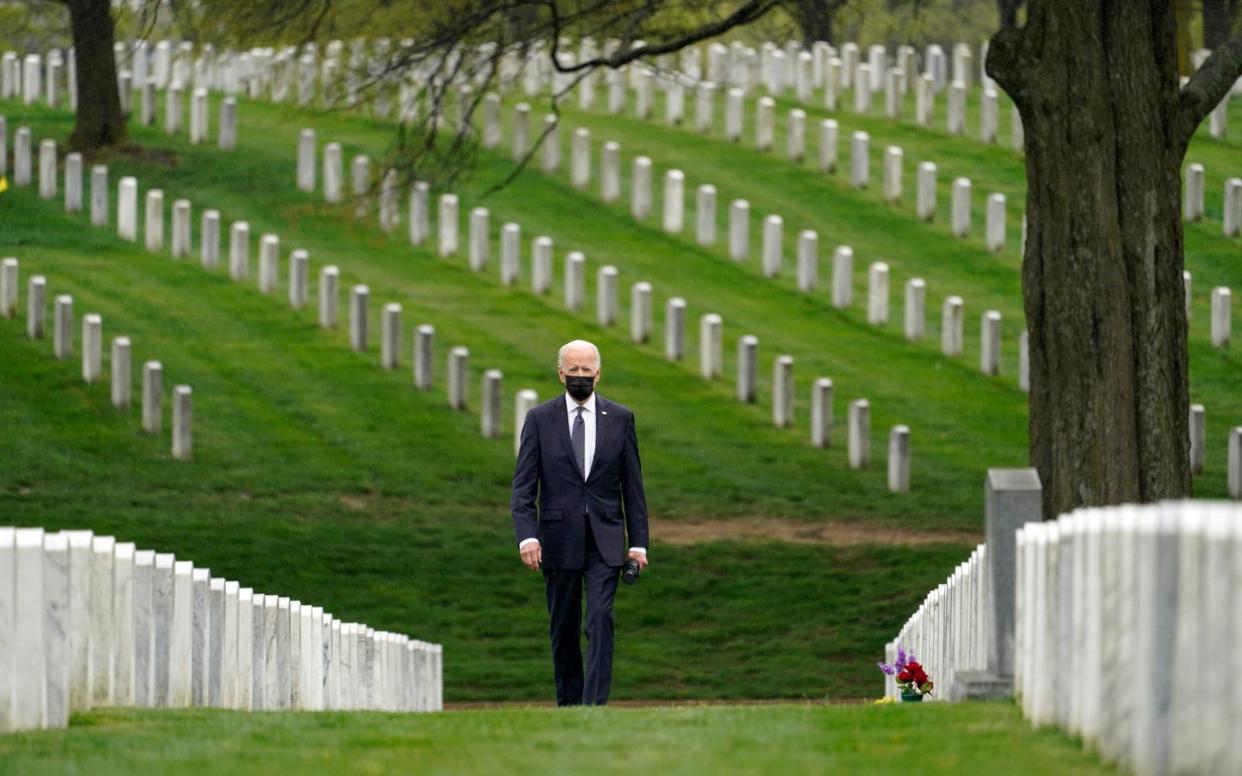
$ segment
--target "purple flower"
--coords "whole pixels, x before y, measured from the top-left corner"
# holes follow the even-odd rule
[[[898,670],[893,666],[882,663],[876,663],[882,672],[888,675],[894,675]]]

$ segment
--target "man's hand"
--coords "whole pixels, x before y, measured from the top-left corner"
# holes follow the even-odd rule
[[[525,566],[534,571],[539,571],[541,564],[541,545],[536,541],[527,544],[520,549],[521,560]]]
[[[631,550],[627,553],[629,558],[635,560],[639,563],[640,572],[646,569],[648,565],[648,561],[646,553],[640,552],[635,550]]]

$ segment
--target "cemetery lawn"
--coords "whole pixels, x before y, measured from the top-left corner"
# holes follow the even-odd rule
[[[1076,742],[1056,731],[1033,731],[1011,703],[874,706],[803,705],[564,710],[527,708],[451,711],[430,716],[365,713],[245,713],[205,710],[147,712],[111,710],[75,715],[68,730],[17,734],[0,738],[0,774],[119,774],[362,773],[479,774],[510,773],[810,774],[814,773],[919,774],[1003,773],[1010,774],[1114,773]]]
[[[19,315],[0,324],[0,524],[92,529],[193,561],[258,591],[320,604],[339,618],[444,644],[446,701],[546,699],[552,686],[541,580],[518,564],[508,511],[514,392],[533,387],[544,400],[559,393],[553,368],[556,346],[577,335],[595,340],[604,352],[603,394],[636,410],[653,529],[651,571],[618,596],[616,699],[859,698],[879,694],[882,645],[982,536],[982,483],[987,467],[1026,465],[1026,399],[1015,380],[1021,319],[1015,212],[1022,197],[1021,160],[1010,152],[933,131],[859,120],[872,133],[873,181],[889,134],[907,149],[906,204],[899,208],[846,188],[842,179],[682,129],[566,109],[560,175],[529,170],[510,187],[483,199],[485,189],[512,169],[505,154],[484,152],[472,181],[460,184],[462,254],[446,260],[405,240],[406,212],[392,236],[352,217],[353,202],[332,207],[294,187],[296,137],[303,125],[317,128],[320,149],[330,141],[379,161],[392,137],[392,125],[344,115],[307,112],[241,100],[238,149],[230,155],[134,124],[130,131],[143,152],[108,158],[112,226],[100,230],[25,187],[0,195],[0,255],[21,259]],[[687,223],[697,183],[718,185],[718,232],[725,234],[728,200],[742,195],[751,201],[751,260],[744,265],[628,215],[628,206],[599,204],[595,178],[585,194],[568,185],[569,135],[578,122],[593,128],[593,160],[605,138],[621,141],[624,177],[638,152],[654,157],[657,183],[673,163],[687,171]],[[1226,429],[1242,423],[1237,352],[1207,345],[1208,293],[1215,284],[1242,288],[1238,246],[1220,236],[1220,184],[1238,157],[1235,143],[1199,138],[1189,156],[1207,167],[1208,222],[1187,227],[1187,266],[1196,276],[1190,343],[1192,400],[1208,407],[1208,463],[1195,495],[1223,498]],[[116,187],[122,175],[137,175],[142,199],[151,187],[192,201],[195,247],[203,209],[221,210],[222,268],[212,271],[116,239]],[[164,435],[143,435],[136,410],[115,410],[106,384],[83,385],[79,361],[81,317],[101,313],[105,344],[122,334],[133,341],[134,397],[139,397],[141,362],[158,358],[165,372]],[[948,174],[976,176],[976,236],[962,242],[912,216],[913,168],[920,158],[941,163],[940,213],[947,213]],[[863,538],[846,544],[738,539],[727,526],[774,519],[815,532],[827,525],[848,526]],[[169,460],[169,391],[179,383],[194,388],[194,461]],[[772,428],[771,361],[784,352],[796,357],[796,428]],[[845,466],[846,402],[870,398],[872,466],[859,472]],[[837,385],[831,449],[814,449],[807,442],[810,384],[823,375]],[[708,382],[697,376],[698,317],[709,311],[724,316],[724,379]],[[897,422],[911,425],[912,493],[890,494],[885,487],[887,433]],[[28,124],[35,138],[67,138],[73,120],[67,113],[0,102],[11,136]],[[760,337],[759,403],[744,406],[733,400],[736,339],[747,332]],[[981,238],[983,189],[1004,191],[1010,201],[1010,247],[998,255],[984,251]],[[764,280],[757,271],[760,219],[773,211],[785,215],[785,276]],[[435,391],[415,391],[409,373],[410,330],[423,322],[436,326]],[[470,411],[451,412],[443,399],[447,350],[457,344],[471,349]],[[901,288],[915,275],[927,278],[927,341],[907,344],[901,333]],[[389,373],[378,367],[379,312],[391,300],[404,305],[402,367]],[[479,437],[479,377],[490,367],[504,372],[502,438]],[[940,356],[939,305],[950,292],[966,298],[966,351],[960,359]],[[799,294],[790,269],[799,228],[820,232],[819,291]],[[978,320],[988,307],[1004,314],[1002,375],[978,374]],[[826,305],[832,247],[854,246],[854,306],[842,312]],[[76,355],[63,363],[50,357],[51,305],[58,293],[74,296]],[[514,289],[498,283],[498,226],[509,219],[522,224],[523,279]],[[468,212],[479,203],[491,208],[491,262],[480,275],[465,266]],[[328,263],[341,266],[341,326],[328,332],[316,326],[316,278]],[[645,279],[655,288],[653,341],[634,345],[628,338],[628,288]],[[686,359],[675,364],[662,357],[663,304],[672,295],[687,298]],[[889,325],[866,323],[866,267],[881,258],[892,267]],[[553,294],[536,298],[529,290],[530,240],[540,233],[555,239]],[[587,303],[580,313],[565,313],[560,289],[565,252],[587,253]],[[347,291],[355,283],[369,284],[371,349],[349,351]],[[281,291],[269,298],[254,288],[260,233],[281,236]],[[595,323],[595,272],[609,262],[619,267],[620,326]],[[227,278],[227,226],[240,219],[251,224],[250,279],[242,285]],[[285,301],[288,251],[310,250],[311,305],[295,313]],[[48,337],[25,339],[26,282],[36,273],[48,276]],[[723,526],[690,545],[661,542],[661,527],[705,519]],[[855,120],[842,118],[842,160]]]

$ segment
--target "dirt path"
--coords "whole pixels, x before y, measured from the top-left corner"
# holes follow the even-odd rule
[[[866,525],[861,523],[811,522],[779,518],[757,517],[742,517],[731,519],[691,519],[683,521],[653,520],[651,530],[654,541],[661,544],[684,545],[716,541],[738,541],[747,542],[778,541],[801,544],[816,544],[838,546],[869,544],[883,544],[909,546],[936,544],[962,544],[973,545],[982,541],[982,533],[964,532],[922,532]]]

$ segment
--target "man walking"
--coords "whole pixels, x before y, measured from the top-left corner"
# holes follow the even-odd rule
[[[610,688],[614,637],[612,609],[620,571],[627,555],[645,569],[647,562],[648,532],[647,515],[633,414],[628,409],[594,394],[602,370],[599,350],[590,342],[575,339],[560,348],[557,373],[567,392],[529,411],[523,426],[513,482],[512,513],[522,563],[544,574],[558,706],[606,704]],[[582,590],[587,600],[586,636],[588,644],[585,677],[580,646]]]

